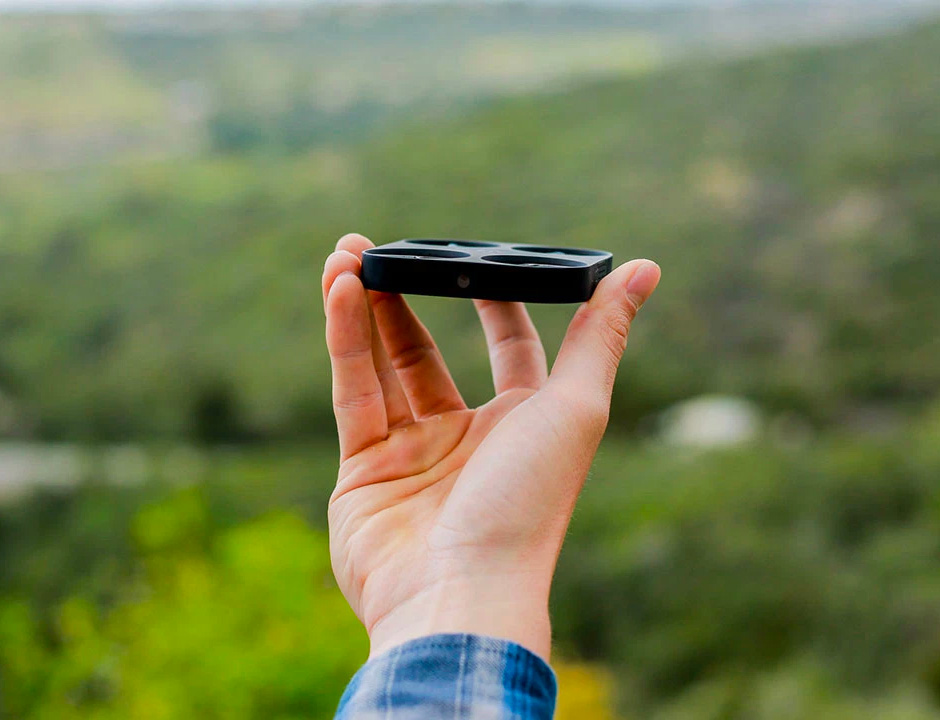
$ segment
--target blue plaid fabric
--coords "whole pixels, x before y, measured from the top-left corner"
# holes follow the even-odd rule
[[[461,720],[548,720],[553,717],[557,688],[554,673],[541,658],[517,644],[505,640],[466,634],[442,634],[412,640],[369,661],[355,675],[342,696],[336,716],[337,720],[434,720],[438,718]]]

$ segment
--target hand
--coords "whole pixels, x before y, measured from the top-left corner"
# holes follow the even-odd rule
[[[346,235],[326,261],[323,279],[327,342],[333,371],[333,399],[341,452],[338,482],[328,505],[332,566],[341,590],[368,631],[373,656],[412,638],[443,632],[465,632],[506,638],[548,658],[551,643],[548,604],[551,577],[573,508],[607,424],[612,387],[633,317],[660,280],[658,265],[641,259],[622,265],[601,281],[591,300],[577,309],[549,377],[540,340],[523,304],[475,301],[488,343],[496,395],[479,408],[467,409],[430,335],[400,295],[365,291],[359,277],[361,252],[373,245],[360,235]]]

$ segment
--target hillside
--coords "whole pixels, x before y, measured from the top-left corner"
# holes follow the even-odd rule
[[[358,140],[415,117],[438,117],[474,106],[481,99],[605,76],[641,72],[688,55],[727,55],[813,39],[827,41],[902,25],[938,8],[933,1],[869,2],[820,6],[780,0],[770,4],[724,6],[618,7],[537,6],[524,3],[327,4],[224,8],[173,7],[121,13],[9,13],[0,5],[0,173],[185,156],[208,150],[294,153],[311,146]]]
[[[664,283],[637,328],[613,415],[625,427],[678,399],[708,390],[746,394],[766,406],[823,425],[843,422],[871,409],[893,415],[919,408],[940,390],[940,299],[936,279],[940,263],[940,80],[934,59],[940,54],[940,26],[931,25],[896,35],[826,48],[779,51],[754,59],[681,65],[657,73],[498,102],[458,120],[414,125],[362,146],[315,148],[302,154],[208,154],[192,160],[0,175],[0,378],[7,432],[45,437],[98,438],[195,435],[207,439],[299,436],[322,432],[329,390],[317,285],[322,259],[339,233],[358,229],[380,242],[413,235],[453,235],[610,248],[620,260],[639,255],[656,258],[664,267]],[[488,392],[485,352],[469,303],[423,299],[419,303],[472,401]],[[536,314],[550,344],[557,343],[571,309],[538,307]]]

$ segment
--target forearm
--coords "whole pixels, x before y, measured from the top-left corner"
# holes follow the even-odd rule
[[[370,657],[376,657],[407,641],[426,636],[445,634],[467,634],[499,638],[517,643],[548,662],[551,645],[551,633],[548,607],[549,575],[529,572],[503,573],[495,571],[452,578],[434,583],[377,620],[368,628],[371,648]]]

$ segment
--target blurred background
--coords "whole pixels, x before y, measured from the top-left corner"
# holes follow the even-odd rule
[[[664,266],[664,282],[636,325],[615,395],[612,421],[560,560],[552,607],[561,690],[559,717],[633,720],[938,719],[940,701],[940,5],[924,0],[523,3],[204,3],[0,1],[0,718],[329,719],[347,680],[367,655],[367,639],[334,586],[324,525],[337,459],[319,285],[322,262],[340,234],[357,230],[379,243],[409,236],[446,236],[607,248],[621,261],[645,255]],[[492,393],[484,342],[469,301],[420,298],[415,301],[471,403]],[[553,356],[573,307],[532,309]]]

